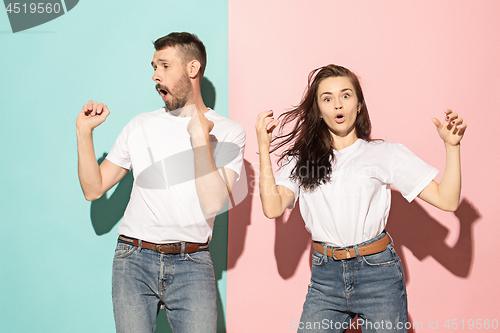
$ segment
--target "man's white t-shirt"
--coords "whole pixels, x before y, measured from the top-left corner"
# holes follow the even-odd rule
[[[116,165],[133,171],[134,181],[130,199],[123,218],[118,227],[118,234],[155,243],[193,242],[204,243],[211,237],[215,215],[207,216],[202,211],[195,187],[193,148],[186,127],[192,117],[176,117],[162,108],[156,111],[141,114],[133,118],[123,129],[106,158]],[[217,114],[211,109],[204,115],[215,124],[210,133],[212,152],[217,167],[224,167],[235,171],[239,176],[243,162],[243,153],[245,141],[245,133],[241,125]]]
[[[339,247],[345,247],[355,245],[374,238],[382,232],[386,225],[391,203],[391,185],[398,189],[409,203],[430,183],[437,174],[438,170],[424,162],[403,145],[377,141],[367,142],[359,138],[355,143],[348,147],[339,151],[334,150],[335,160],[331,176],[331,181],[318,187],[313,191],[306,191],[299,187],[299,183],[289,178],[297,161],[292,160],[281,168],[276,177],[276,184],[284,186],[293,191],[295,195],[295,199],[300,198],[299,203],[301,214],[305,222],[307,230],[311,233],[314,241],[322,242]]]

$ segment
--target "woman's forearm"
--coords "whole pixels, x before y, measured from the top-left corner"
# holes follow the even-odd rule
[[[259,188],[263,211],[266,217],[271,218],[275,218],[281,216],[284,210],[281,196],[276,185],[273,173],[269,151],[268,149],[259,149],[260,170],[259,181]]]
[[[438,188],[439,197],[442,199],[447,209],[453,211],[457,209],[460,200],[461,186],[461,177],[460,154],[460,144],[453,146],[445,143],[446,155],[446,164],[443,176]]]

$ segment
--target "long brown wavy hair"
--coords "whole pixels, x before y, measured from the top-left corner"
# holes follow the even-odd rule
[[[279,135],[274,138],[271,153],[281,148],[286,148],[281,154],[278,162],[282,165],[296,158],[297,162],[290,177],[299,182],[301,187],[306,190],[314,190],[317,186],[329,182],[335,158],[333,153],[334,141],[327,125],[321,118],[317,98],[318,85],[327,77],[345,77],[349,79],[354,87],[360,109],[355,122],[356,133],[358,138],[371,142],[371,123],[361,87],[357,76],[348,69],[341,66],[331,64],[314,70],[308,75],[308,85],[300,104],[291,110],[280,115],[281,123],[279,130]],[[285,125],[294,123],[292,132],[283,134]]]

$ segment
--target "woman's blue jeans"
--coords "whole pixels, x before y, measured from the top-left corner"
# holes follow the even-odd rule
[[[312,260],[312,275],[301,318],[298,332],[343,332],[350,327],[361,327],[363,332],[406,332],[405,326],[407,322],[407,296],[403,270],[400,260],[394,249],[392,241],[383,252],[365,256],[360,256],[356,247],[376,241],[385,236],[385,232],[375,238],[354,247],[357,256],[351,259],[337,260],[315,251]],[[355,322],[350,321],[357,315],[359,316]]]
[[[213,267],[209,251],[200,251],[189,254],[163,254],[156,251],[145,249],[139,249],[135,246],[119,242],[116,248],[113,264],[113,279],[112,283],[113,305],[116,327],[118,333],[151,333],[155,331],[157,314],[164,303],[170,325],[175,333],[216,333],[216,320],[217,316],[216,301],[217,294],[215,284]]]

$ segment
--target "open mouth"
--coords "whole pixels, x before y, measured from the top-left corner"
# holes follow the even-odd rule
[[[167,100],[166,99],[167,94],[168,96],[168,90],[167,90],[164,88],[158,85],[157,84],[156,89],[162,98],[163,101]]]
[[[342,114],[337,114],[335,118],[335,121],[340,124],[341,122],[342,124],[345,120],[345,116]]]

